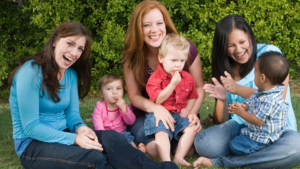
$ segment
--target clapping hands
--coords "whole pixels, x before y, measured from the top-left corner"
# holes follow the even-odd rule
[[[237,94],[239,86],[238,88],[238,85],[233,79],[230,74],[226,71],[224,73],[226,77],[222,76],[220,78],[222,82],[223,86],[229,93],[233,94]]]
[[[248,111],[249,107],[247,104],[237,103],[239,102],[234,102],[233,104],[229,104],[228,111],[230,114],[234,114],[241,115],[239,114],[243,111]]]
[[[212,80],[215,85],[211,84],[205,84],[203,88],[205,91],[206,92],[210,93],[209,97],[215,97],[213,98],[219,99],[223,101],[225,101],[227,98],[226,91],[224,87],[220,84],[216,78],[212,78]]]

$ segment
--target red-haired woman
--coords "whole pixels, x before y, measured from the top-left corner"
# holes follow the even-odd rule
[[[156,119],[156,123],[163,123],[165,127],[174,130],[174,120],[168,111],[164,107],[149,100],[149,97],[145,89],[145,86],[152,72],[156,70],[159,64],[158,55],[158,49],[167,33],[178,33],[164,5],[157,1],[153,0],[146,0],[137,5],[132,14],[126,34],[122,56],[123,70],[125,77],[129,100],[131,101],[134,112],[137,118],[136,123],[129,128],[134,136],[137,145],[141,143],[146,144],[147,152],[152,158],[157,158],[158,156],[159,147],[156,147],[154,137],[145,137],[144,128],[144,119],[146,113],[153,113]],[[187,70],[194,78],[196,85],[196,89],[199,95],[193,107],[188,113],[195,115],[189,119],[191,125],[196,124],[194,131],[198,133],[201,129],[200,121],[197,115],[204,99],[202,72],[201,62],[196,48],[194,44],[190,42],[190,57],[189,62],[190,66]],[[176,140],[172,147],[174,151],[176,147]]]

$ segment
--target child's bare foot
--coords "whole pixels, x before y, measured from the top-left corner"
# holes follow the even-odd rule
[[[177,158],[179,159],[174,158],[173,161],[174,163],[179,164],[183,166],[189,167],[192,165],[185,160],[186,159],[181,159]]]
[[[205,157],[199,157],[193,164],[194,169],[199,169],[197,168],[201,166],[208,167],[213,166],[213,165],[210,159]]]
[[[141,142],[138,146],[138,149],[144,153],[146,153],[146,146],[142,143]]]

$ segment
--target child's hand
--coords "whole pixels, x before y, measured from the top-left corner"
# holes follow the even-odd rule
[[[242,104],[242,108],[243,106],[246,112],[247,111],[249,110],[249,106],[246,104]]]
[[[245,111],[245,107],[244,109],[243,104],[235,102],[233,104],[229,104],[228,110],[230,111],[227,111],[231,114],[235,114],[239,115],[241,112]]]
[[[183,117],[187,117],[189,113],[189,110],[186,108],[182,108],[184,109],[181,109],[179,116],[182,118]]]
[[[123,98],[120,98],[116,97],[117,101],[116,104],[121,111],[125,114],[127,113],[127,107],[125,102]]]
[[[181,80],[181,76],[179,72],[180,71],[175,71],[175,72],[171,80],[170,84],[174,86],[175,87],[179,84]]]
[[[224,73],[226,77],[222,76],[220,77],[222,78],[220,78],[224,87],[229,93],[233,94],[237,94],[239,86],[238,88],[238,85],[233,79],[230,74],[226,71]]]

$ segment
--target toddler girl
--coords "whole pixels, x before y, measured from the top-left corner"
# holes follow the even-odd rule
[[[112,74],[108,74],[101,77],[98,84],[99,90],[99,94],[103,101],[98,101],[92,115],[93,125],[95,130],[114,130],[122,134],[126,137],[128,142],[132,144],[133,147],[137,148],[136,144],[133,142],[134,138],[131,133],[126,131],[126,124],[130,125],[134,124],[136,118],[131,109],[131,107],[126,104],[123,98],[125,93],[125,89],[124,80],[120,76]],[[146,153],[146,148],[144,144],[140,143],[138,147],[142,152]]]

